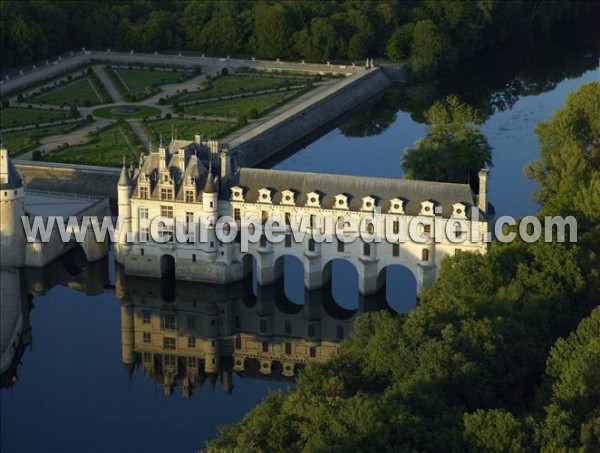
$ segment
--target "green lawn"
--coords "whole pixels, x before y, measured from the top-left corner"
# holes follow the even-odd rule
[[[60,126],[51,126],[43,128],[36,128],[13,132],[7,132],[3,134],[4,143],[12,156],[16,156],[31,149],[39,145],[39,139],[54,135],[69,133],[77,129],[85,124],[83,120],[77,123],[69,123],[68,125]]]
[[[0,127],[4,128],[8,128],[26,125],[36,124],[63,120],[72,118],[69,111],[54,111],[39,109],[9,107],[0,110]]]
[[[281,78],[258,76],[238,76],[232,75],[220,77],[210,82],[206,88],[200,91],[182,94],[170,99],[170,101],[187,102],[204,99],[259,91],[263,90],[283,88],[287,86],[305,85],[306,81],[300,79],[288,78]]]
[[[113,166],[121,166],[124,155],[128,163],[138,159],[141,150],[139,141],[127,123],[112,125],[101,131],[98,136],[91,142],[86,144],[73,146],[51,152],[44,155],[43,160],[47,161],[68,163]]]
[[[254,108],[258,110],[260,116],[297,95],[297,91],[284,92],[240,98],[222,101],[218,101],[187,106],[185,108],[186,113],[193,115],[198,114],[220,116],[228,116],[235,117],[241,114],[246,115],[248,118],[250,110]]]
[[[135,98],[139,100],[154,94],[159,91],[157,87],[167,84],[174,83],[181,83],[190,77],[192,73],[187,73],[176,71],[166,71],[139,69],[126,69],[116,68],[115,70]]]
[[[89,106],[101,104],[102,100],[97,92],[90,79],[84,78],[75,81],[37,96],[31,101],[35,103],[58,105],[70,105],[75,104],[81,106],[85,105]]]
[[[164,139],[170,139],[173,130],[176,131],[178,139],[187,140],[193,140],[196,133],[199,132],[203,134],[204,139],[218,139],[232,132],[239,127],[236,123],[220,121],[192,120],[191,119],[163,119],[146,123],[146,129],[151,137],[158,139],[161,133]]]

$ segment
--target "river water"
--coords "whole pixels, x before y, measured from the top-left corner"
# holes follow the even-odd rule
[[[86,451],[195,451],[216,434],[217,425],[239,420],[271,390],[286,389],[294,383],[289,370],[296,374],[305,362],[323,359],[351,329],[352,321],[359,312],[376,308],[375,302],[359,299],[350,268],[344,262],[334,263],[333,288],[314,294],[304,294],[299,262],[286,262],[284,285],[259,291],[249,282],[222,289],[203,285],[177,285],[177,301],[171,304],[162,303],[160,282],[124,278],[111,259],[86,266],[76,252],[43,270],[2,271],[2,339],[18,333],[17,347],[6,352],[10,365],[3,365],[0,398],[0,448],[3,452]],[[534,123],[549,117],[571,91],[587,81],[600,79],[598,67],[599,46],[598,29],[587,35],[580,30],[499,47],[450,71],[438,82],[408,89],[394,87],[316,141],[274,165],[280,169],[372,176],[401,177],[400,159],[402,151],[425,133],[421,112],[433,102],[452,92],[479,109],[487,118],[482,128],[494,149],[490,197],[499,215],[522,216],[536,212],[536,205],[529,200],[535,185],[523,177],[523,165],[539,156]],[[183,358],[161,356],[163,344],[143,345],[142,322],[157,328],[170,330],[184,343],[194,330],[198,352]],[[400,274],[388,288],[389,305],[395,310],[408,310],[416,297],[409,276]],[[210,346],[216,341],[220,350],[211,366]],[[260,361],[261,351],[269,351],[273,367]],[[173,309],[177,312],[176,325],[168,326]],[[245,357],[243,371],[236,364],[238,357]],[[132,333],[135,337],[136,353],[130,346]]]

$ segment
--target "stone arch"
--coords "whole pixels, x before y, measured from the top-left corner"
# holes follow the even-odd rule
[[[175,288],[176,276],[176,265],[175,258],[169,254],[163,254],[160,259],[160,272],[161,278],[160,285],[161,299],[166,302],[171,302],[175,300],[176,292]]]
[[[332,298],[336,304],[343,308],[353,310],[358,308],[359,296],[359,282],[360,274],[355,264],[350,260],[343,257],[339,257],[328,261],[323,267],[323,274],[327,277],[327,281],[332,281],[330,286]]]
[[[417,275],[409,268],[400,264],[390,264],[380,269],[378,276],[378,280],[381,284],[379,292],[379,299],[382,304],[395,311],[405,313],[415,308],[417,303],[418,287]]]
[[[302,306],[305,301],[304,293],[305,289],[304,282],[304,264],[300,258],[292,254],[283,254],[276,258],[274,265],[275,269],[281,269],[283,278],[279,279],[279,283],[281,286],[282,294],[287,300],[296,305]]]

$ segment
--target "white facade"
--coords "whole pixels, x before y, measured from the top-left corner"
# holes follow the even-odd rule
[[[134,241],[127,241],[124,234],[117,247],[117,260],[123,264],[127,274],[142,276],[161,277],[173,266],[176,279],[224,284],[241,280],[252,272],[252,257],[256,260],[256,277],[259,285],[270,285],[282,277],[284,255],[293,255],[303,261],[305,287],[309,290],[323,287],[331,279],[331,262],[336,259],[349,260],[358,271],[360,293],[364,295],[374,294],[385,285],[385,268],[391,265],[404,265],[414,274],[418,288],[434,283],[442,257],[465,251],[484,253],[487,249],[486,237],[488,226],[485,209],[487,202],[484,192],[480,198],[473,194],[468,185],[375,178],[362,178],[346,176],[242,168],[231,174],[226,167],[220,169],[221,179],[215,178],[209,168],[201,164],[197,148],[180,146],[177,151],[164,146],[147,158],[138,170],[132,171],[123,170],[119,188],[119,214],[125,218]],[[140,220],[151,223],[152,219],[165,215],[171,219],[167,220],[167,231],[178,216],[198,222],[203,216],[215,215],[215,220],[227,215],[235,219],[242,228],[248,225],[248,218],[264,219],[277,217],[284,223],[287,216],[306,216],[313,224],[301,242],[293,241],[289,225],[278,243],[263,239],[250,244],[247,251],[242,251],[240,242],[222,242],[218,240],[213,224],[209,225],[206,240],[192,243],[140,241]],[[372,218],[376,210],[380,213],[372,226],[364,226],[363,231],[353,230],[347,235],[358,237],[360,233],[380,238],[400,230],[394,223],[409,225],[414,221],[414,233],[429,233],[429,238],[388,242],[385,238],[380,242],[368,243],[368,238],[341,245],[339,240],[320,243],[319,235],[325,222],[335,222],[341,216],[350,217],[358,223],[367,217]],[[481,171],[481,182],[484,187],[488,171]],[[227,162],[225,150],[221,156],[221,162]]]

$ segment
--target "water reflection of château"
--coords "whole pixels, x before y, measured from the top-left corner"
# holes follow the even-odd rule
[[[183,395],[187,398],[207,381],[214,386],[220,384],[224,393],[231,394],[233,386],[232,380],[234,373],[242,378],[293,382],[298,371],[307,363],[327,361],[337,350],[341,340],[348,336],[358,313],[376,309],[382,298],[360,296],[357,310],[345,310],[333,300],[330,287],[304,293],[303,305],[291,302],[284,293],[283,280],[272,286],[258,286],[254,293],[251,279],[225,286],[178,281],[172,288],[163,280],[126,276],[117,265],[115,292],[121,303],[122,360],[129,377],[139,367],[153,381],[163,385],[166,396],[172,394],[175,387],[182,387]],[[29,321],[36,297],[44,295],[56,286],[64,286],[92,296],[111,290],[108,258],[91,264],[87,262],[82,249],[78,248],[43,268],[2,268],[0,276],[0,387],[10,387],[18,383],[18,372],[27,347],[32,345],[33,334]]]
[[[293,382],[296,374],[306,363],[326,361],[336,352],[341,341],[349,335],[355,318],[359,312],[375,309],[377,298],[360,296],[358,310],[346,310],[337,305],[332,297],[330,288],[305,293],[303,306],[288,300],[284,293],[283,282],[265,287],[258,286],[254,295],[251,280],[224,286],[187,282],[177,282],[174,297],[169,297],[161,280],[127,276],[117,269],[116,295],[121,300],[122,344],[122,361],[130,377],[138,366],[154,382],[163,385],[165,395],[171,395],[175,387],[181,387],[184,398],[189,398],[194,390],[202,387],[207,380],[214,386],[219,382],[225,394],[231,394],[233,373],[243,378],[276,380]]]
[[[29,321],[30,313],[34,306],[35,297],[44,295],[53,288],[59,285],[77,290],[89,295],[96,295],[105,291],[109,286],[108,260],[104,259],[93,263],[88,263],[81,248],[77,248],[44,268],[0,268],[0,388],[10,387],[18,383],[18,372],[23,355],[28,347],[32,345],[32,331]]]

